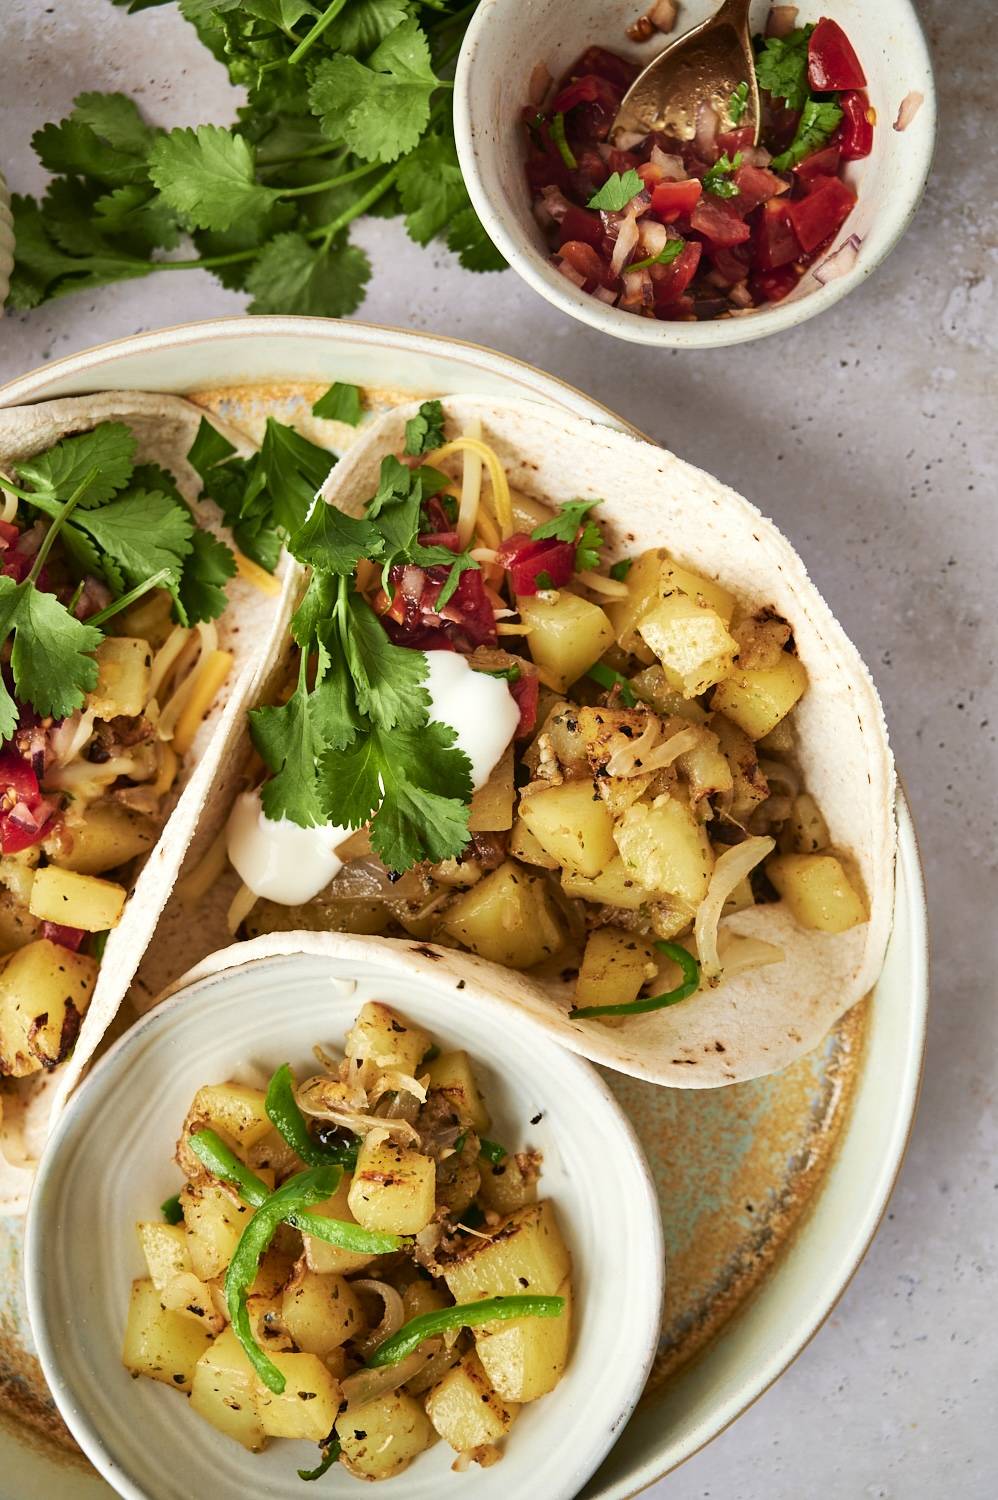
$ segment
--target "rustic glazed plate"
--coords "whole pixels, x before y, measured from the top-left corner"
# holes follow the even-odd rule
[[[884,972],[872,999],[848,1014],[818,1051],[779,1075],[717,1091],[668,1091],[608,1073],[607,1080],[636,1127],[656,1181],[664,1225],[668,1281],[657,1355],[645,1395],[616,1445],[582,1492],[584,1500],[626,1500],[711,1440],[782,1373],[824,1320],[859,1264],[884,1211],[910,1132],[922,1062],[927,1001],[925,904],[917,847],[904,800],[898,806],[900,838],[895,924]],[[315,437],[309,403],[335,378],[364,385],[373,410],[414,394],[460,392],[537,398],[591,419],[627,425],[571,387],[503,355],[450,340],[357,324],[288,317],[206,322],[120,341],[54,363],[0,389],[0,405],[110,388],[142,388],[192,394],[212,410],[228,410],[246,425],[262,425],[267,410],[299,421]],[[85,1462],[55,1412],[30,1343],[21,1292],[21,1226],[0,1221],[0,1500],[36,1495],[69,1500],[108,1500],[110,1489]],[[352,428],[321,431],[333,448],[350,440]]]

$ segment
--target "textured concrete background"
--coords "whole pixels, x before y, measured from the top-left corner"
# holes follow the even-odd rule
[[[461,271],[445,252],[420,251],[391,222],[371,221],[356,232],[376,266],[363,318],[450,334],[503,349],[576,383],[688,458],[745,491],[789,533],[878,679],[920,833],[933,916],[934,994],[927,1073],[913,1144],[882,1232],[833,1318],[778,1385],[712,1446],[648,1494],[671,1499],[797,1500],[817,1494],[855,1500],[984,1500],[998,1493],[998,1358],[995,1334],[998,1178],[995,1099],[998,878],[995,859],[998,705],[995,701],[998,294],[998,159],[994,147],[994,10],[987,0],[919,0],[941,88],[941,133],[934,175],[924,204],[902,245],[873,278],[837,308],[788,335],[733,351],[664,356],[607,340],[563,318],[509,274],[479,279]],[[13,188],[35,191],[42,183],[28,145],[31,130],[66,113],[79,90],[121,88],[138,93],[151,118],[168,125],[231,118],[231,95],[223,76],[171,7],[129,18],[103,0],[67,0],[46,10],[34,0],[0,0],[7,85],[0,98],[0,155]],[[0,380],[107,338],[244,308],[206,274],[186,271],[71,298],[0,323]]]

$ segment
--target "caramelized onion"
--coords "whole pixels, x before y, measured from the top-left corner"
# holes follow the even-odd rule
[[[723,975],[726,980],[750,969],[784,961],[786,956],[783,949],[754,936],[737,934],[727,931],[720,933],[719,952]]]
[[[352,1281],[351,1285],[355,1291],[369,1292],[382,1298],[384,1309],[381,1321],[361,1339],[355,1340],[357,1347],[365,1356],[371,1352],[386,1339],[392,1337],[402,1326],[405,1320],[402,1296],[395,1288],[382,1280],[363,1278]]]
[[[694,934],[698,956],[704,978],[709,979],[719,976],[722,968],[718,948],[718,927],[724,904],[735,888],[775,847],[775,839],[768,837],[751,837],[726,850],[716,861],[706,895],[697,910],[694,925]]]
[[[363,1368],[346,1377],[341,1383],[341,1400],[346,1402],[347,1408],[362,1405],[381,1396],[391,1394],[406,1382],[421,1373],[439,1348],[439,1340],[431,1342],[437,1347],[431,1350],[429,1343],[395,1364],[373,1369]]]

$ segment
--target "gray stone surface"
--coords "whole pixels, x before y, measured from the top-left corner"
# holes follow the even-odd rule
[[[998,875],[995,861],[998,705],[995,701],[998,294],[998,161],[994,147],[993,8],[984,0],[920,0],[941,86],[941,137],[930,191],[904,242],[878,274],[836,309],[788,335],[733,351],[665,356],[609,341],[563,318],[511,275],[472,278],[442,252],[417,250],[390,222],[372,221],[357,232],[377,268],[363,317],[483,342],[536,363],[585,389],[682,454],[736,485],[776,518],[793,539],[878,678],[919,830],[927,869],[934,938],[934,999],[925,1085],[914,1138],[888,1217],[873,1248],[830,1322],[780,1382],[722,1437],[650,1493],[656,1496],[788,1500],[819,1494],[858,1500],[930,1500],[951,1493],[975,1500],[998,1494],[998,1359],[995,1334],[998,1177],[995,1100]],[[152,118],[168,124],[230,118],[232,97],[221,73],[170,7],[129,18],[104,0],[67,0],[46,11],[32,0],[1,0],[5,83],[0,93],[0,155],[15,190],[42,184],[27,145],[31,130],[65,112],[80,89],[121,87],[139,93]],[[106,338],[241,309],[244,301],[201,273],[166,273],[0,321],[0,379]]]

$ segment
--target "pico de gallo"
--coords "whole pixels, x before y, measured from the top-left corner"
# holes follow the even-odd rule
[[[531,82],[537,98],[522,111],[527,139],[526,174],[535,213],[551,251],[552,264],[574,285],[607,304],[649,318],[692,321],[739,315],[784,299],[810,267],[821,283],[845,272],[854,263],[860,240],[852,235],[833,257],[825,253],[853,210],[857,194],[842,176],[845,165],[871,153],[875,123],[862,66],[843,29],[831,18],[797,27],[795,6],[774,6],[764,35],[754,38],[760,99],[759,144],[743,120],[748,107],[747,83],[731,95],[724,117],[708,104],[699,106],[694,137],[684,141],[660,131],[610,142],[611,128],[623,97],[641,70],[637,64],[599,46],[588,46],[555,87],[545,71]]]

